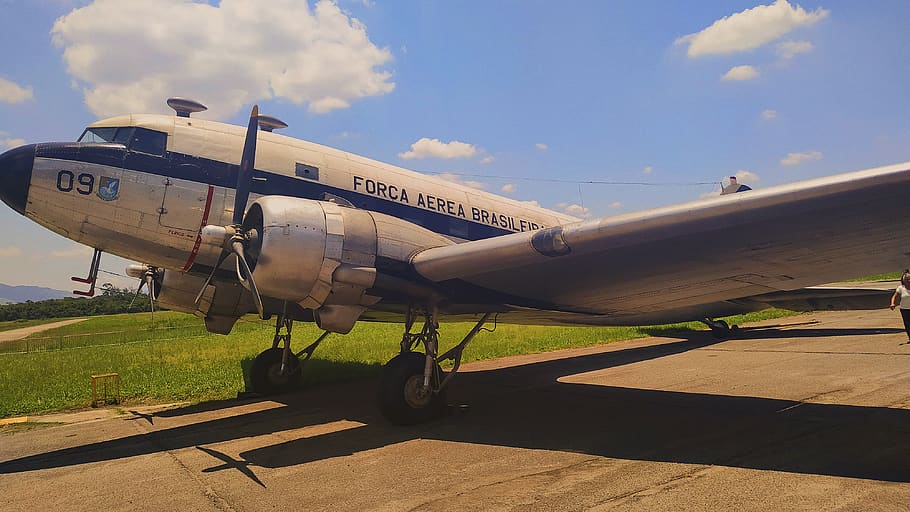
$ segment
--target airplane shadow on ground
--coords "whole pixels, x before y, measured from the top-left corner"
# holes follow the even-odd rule
[[[713,465],[910,483],[910,410],[804,403],[785,400],[650,390],[557,382],[559,377],[656,359],[719,343],[704,331],[689,333],[689,340],[461,374],[449,398],[471,402],[471,412],[452,415],[418,427],[393,427],[380,418],[374,406],[376,379],[306,390],[277,398],[286,406],[169,428],[151,424],[147,433],[39,454],[0,463],[0,474],[70,466],[213,444],[348,419],[366,424],[341,431],[296,439],[243,452],[234,464],[272,468],[287,467],[378,448],[417,439],[428,439],[498,446],[574,452],[619,459]],[[196,413],[239,405],[236,400],[188,408]],[[785,335],[768,328],[748,336],[781,337]],[[165,416],[180,416],[180,409]],[[788,329],[785,336],[798,334]]]
[[[898,328],[811,328],[789,329],[781,329],[758,327],[746,327],[740,329],[740,334],[736,336],[739,339],[767,339],[790,338],[809,338],[826,337],[849,336],[871,336],[876,335],[904,333],[904,329]]]

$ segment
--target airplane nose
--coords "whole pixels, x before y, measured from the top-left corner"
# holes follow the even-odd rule
[[[24,215],[36,150],[36,144],[29,144],[11,150],[0,155],[0,199],[17,212]]]

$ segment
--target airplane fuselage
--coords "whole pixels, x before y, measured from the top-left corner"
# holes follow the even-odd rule
[[[201,119],[159,115],[124,115],[90,124],[80,142],[37,144],[25,198],[12,198],[24,206],[20,213],[63,236],[104,251],[160,267],[187,272],[207,272],[221,249],[201,243],[201,228],[208,224],[225,225],[230,223],[244,128]],[[578,219],[531,205],[324,146],[268,132],[260,132],[251,198],[276,195],[334,202],[403,219],[457,241],[474,240],[567,223]]]

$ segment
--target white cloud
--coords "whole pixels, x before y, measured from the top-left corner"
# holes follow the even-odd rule
[[[0,138],[0,149],[9,149],[17,147],[26,144],[26,140],[19,138]]]
[[[33,99],[33,92],[31,87],[23,87],[11,81],[1,78],[0,79],[0,102],[15,104]]]
[[[784,166],[794,166],[806,161],[818,160],[823,158],[823,154],[818,151],[806,151],[808,152],[788,153],[786,157],[780,161],[780,164]]]
[[[322,113],[349,106],[350,102],[361,98],[386,94],[395,88],[390,72],[379,69],[393,58],[390,52],[370,42],[365,26],[329,0],[320,1],[311,9],[307,2],[280,0],[258,3],[251,0],[224,0],[217,5],[179,0],[142,1],[138,0],[98,0],[85,7],[76,9],[56,21],[51,31],[54,44],[62,49],[68,72],[82,90],[87,106],[99,117],[128,112],[169,112],[163,101],[170,96],[189,96],[204,102],[218,119],[229,117],[245,106],[258,100],[283,99],[299,105],[306,104],[311,112]]]
[[[653,171],[653,167],[649,166],[647,166],[643,169],[642,173],[645,174],[651,174]]]
[[[530,206],[539,208],[540,207],[540,203],[536,200],[530,200],[528,201],[520,201],[521,204],[524,204]]]
[[[542,151],[546,151],[548,149],[548,145],[544,143],[536,143],[535,146],[535,148]]]
[[[761,119],[764,120],[769,121],[777,118],[778,113],[774,110],[764,110],[760,115]]]
[[[472,180],[464,180],[463,177],[453,173],[442,173],[437,176],[448,181],[464,185],[475,189],[482,190],[486,189],[487,185],[481,182]]]
[[[623,207],[624,206],[623,203],[622,203],[618,201],[614,201],[608,205],[611,209],[619,209]]]
[[[479,163],[484,164],[488,164],[494,161],[494,157],[488,155],[481,159]]]
[[[678,38],[676,44],[688,44],[687,56],[691,58],[715,54],[728,54],[752,50],[773,41],[798,28],[811,25],[827,17],[830,11],[821,8],[808,12],[798,5],[794,7],[785,0],[776,0],[772,5],[761,5],[717,20],[710,26],[699,32]]]
[[[728,81],[740,81],[755,79],[759,73],[753,66],[747,65],[740,65],[732,68],[720,78],[723,80]]]
[[[321,98],[310,102],[309,106],[309,110],[314,113],[321,114],[327,113],[333,110],[349,108],[350,104],[348,101],[335,97],[327,97],[325,98]]]
[[[735,173],[738,182],[742,184],[753,184],[760,180],[758,175],[747,170],[740,170]]]
[[[512,184],[504,184],[501,188],[501,192],[506,193],[512,193],[517,189],[516,185]]]
[[[23,252],[21,248],[16,246],[8,246],[6,247],[0,247],[0,258],[7,258],[18,257],[22,256]]]
[[[812,43],[808,41],[785,41],[778,44],[775,51],[778,57],[784,60],[788,60],[799,54],[806,53],[811,51],[815,48]]]
[[[562,212],[575,217],[584,218],[590,216],[590,209],[586,207],[576,204],[569,204],[564,202],[558,204],[557,207]]]
[[[422,138],[411,145],[410,151],[398,154],[399,158],[406,159],[441,158],[446,159],[469,158],[475,154],[477,150],[473,145],[458,141],[452,141],[448,143],[444,143],[437,139]]]

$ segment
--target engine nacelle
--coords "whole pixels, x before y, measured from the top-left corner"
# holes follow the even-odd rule
[[[250,237],[247,259],[260,295],[297,303],[305,309],[313,310],[317,323],[322,329],[344,333],[349,331],[365,308],[379,301],[380,297],[371,296],[366,293],[375,283],[377,257],[406,263],[414,253],[427,248],[453,244],[449,239],[407,221],[374,212],[340,206],[334,203],[279,196],[268,196],[256,200],[247,211],[243,227]]]
[[[205,278],[191,275],[176,271],[158,270],[155,279],[156,300],[161,307],[168,309],[192,314],[204,318],[207,330],[214,333],[225,334],[229,333],[237,319],[241,316],[255,310],[249,292],[237,282],[219,282],[217,286],[209,286],[203,291],[198,306],[194,301],[205,283]]]

